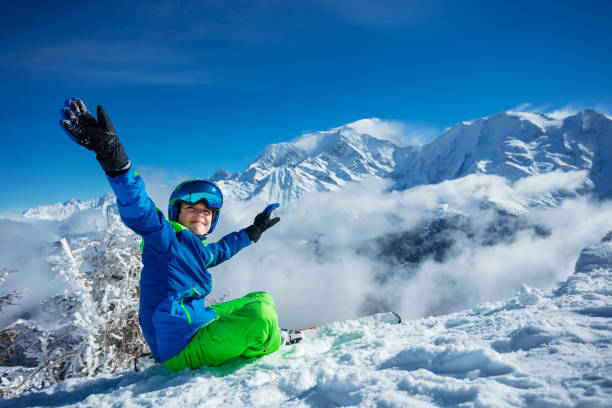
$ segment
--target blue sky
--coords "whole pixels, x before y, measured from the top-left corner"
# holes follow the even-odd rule
[[[58,127],[59,109],[67,97],[80,96],[92,110],[101,103],[113,121],[130,158],[146,179],[150,173],[171,184],[184,177],[209,177],[218,168],[242,172],[266,145],[290,140],[307,131],[322,130],[370,117],[403,122],[412,134],[421,132],[425,141],[455,123],[519,107],[544,111],[592,107],[610,113],[612,105],[612,1],[469,1],[271,0],[255,1],[213,0],[209,1],[146,1],[67,2],[25,1],[4,4],[0,19],[0,54],[2,146],[0,153],[0,212],[16,212],[37,205],[97,197],[110,190],[93,154],[70,142]]]

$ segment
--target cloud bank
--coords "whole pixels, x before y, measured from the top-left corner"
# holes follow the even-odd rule
[[[500,300],[511,296],[524,284],[539,287],[550,287],[573,272],[575,262],[582,248],[599,240],[611,227],[608,221],[612,215],[612,204],[594,203],[583,197],[568,198],[558,207],[529,207],[540,198],[546,202],[561,189],[568,191],[579,189],[586,176],[578,171],[524,179],[512,184],[502,177],[476,175],[435,185],[421,186],[402,192],[388,192],[388,181],[372,180],[350,186],[340,192],[314,193],[283,207],[279,212],[282,222],[263,235],[262,239],[228,262],[213,269],[215,297],[230,291],[233,298],[254,290],[266,290],[275,297],[282,325],[298,327],[357,316],[367,310],[368,300],[393,308],[407,318],[412,318],[461,310],[482,302]],[[430,257],[414,267],[395,265],[380,257],[376,243],[383,237],[416,229],[432,220],[459,216],[467,220],[476,236],[499,224],[499,211],[482,205],[491,202],[515,214],[510,217],[528,227],[518,229],[513,235],[485,245],[476,237],[455,230],[449,231],[453,244],[442,263]],[[266,203],[229,201],[224,208],[223,218],[213,240],[232,230],[247,226]]]
[[[433,185],[420,186],[404,191],[390,191],[390,180],[370,179],[335,192],[311,193],[276,210],[282,221],[263,235],[259,242],[245,249],[230,260],[210,270],[213,276],[212,298],[237,297],[252,291],[266,290],[275,298],[281,325],[285,327],[303,327],[354,317],[379,310],[394,310],[409,318],[443,314],[510,297],[524,284],[541,288],[551,287],[572,273],[581,249],[597,242],[611,229],[612,203],[592,201],[576,194],[587,179],[585,172],[566,172],[525,178],[513,183],[500,176],[474,175]],[[99,210],[87,210],[65,222],[0,219],[2,265],[17,270],[0,289],[6,290],[30,288],[28,295],[2,315],[2,324],[16,317],[32,317],[42,300],[62,290],[63,278],[54,275],[44,258],[54,251],[54,241],[68,235],[99,239],[106,220]],[[228,198],[212,240],[251,224],[255,215],[269,203],[254,200],[245,202]],[[168,175],[152,173],[146,180],[148,190],[160,208],[165,209],[170,186],[164,182]]]

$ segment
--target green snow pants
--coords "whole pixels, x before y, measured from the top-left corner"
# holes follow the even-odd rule
[[[217,318],[200,329],[192,338],[187,346],[179,354],[162,363],[171,371],[179,371],[187,368],[196,369],[204,365],[211,366],[218,366],[230,359],[238,356],[247,357],[254,357],[272,353],[280,347],[280,336],[274,302],[271,296],[265,292],[252,292],[241,298],[210,306],[217,314]]]

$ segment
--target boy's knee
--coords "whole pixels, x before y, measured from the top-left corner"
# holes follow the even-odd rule
[[[251,298],[251,299],[269,304],[274,310],[275,308],[275,304],[273,299],[271,295],[270,295],[266,292],[260,291],[262,292],[254,292],[248,293],[245,297]]]
[[[278,318],[277,314],[273,306],[272,306],[266,302],[260,302],[253,304],[253,310],[254,318],[264,321],[269,322],[277,322]]]
[[[240,311],[246,317],[248,317],[249,327],[257,333],[267,333],[274,328],[278,326],[278,317],[275,310],[268,304],[264,302],[251,302]]]

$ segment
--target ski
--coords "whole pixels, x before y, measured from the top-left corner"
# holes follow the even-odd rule
[[[326,327],[339,322],[330,322],[330,323],[299,329],[281,329],[281,345],[292,345],[301,342],[304,338],[304,333],[309,331]],[[399,314],[395,312],[386,312],[384,313],[379,313],[354,319],[349,319],[344,321],[355,320],[361,322],[367,322],[375,324],[382,323],[395,324],[399,324],[402,320]]]
[[[398,324],[402,321],[401,317],[398,313],[394,312],[385,312],[381,313],[378,313],[371,315],[361,317],[354,319],[347,319],[350,320],[372,320],[373,322],[377,322],[393,324]],[[331,322],[325,324],[299,329],[293,330],[298,333],[310,330],[321,328],[337,322]]]
[[[281,329],[281,340],[282,344],[289,345],[296,344],[303,340],[304,332],[306,332],[326,327],[342,321],[336,321],[328,323],[310,327],[298,329]],[[355,320],[361,322],[367,321],[375,324],[379,323],[398,324],[402,322],[401,316],[395,312],[383,312],[357,318],[344,320],[345,321]],[[134,369],[136,372],[140,372],[153,365],[157,364],[153,359],[150,353],[146,353],[141,355],[134,359]]]

